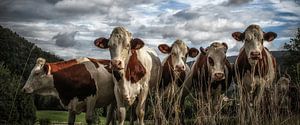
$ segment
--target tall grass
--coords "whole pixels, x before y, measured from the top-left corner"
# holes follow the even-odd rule
[[[182,88],[174,86],[170,86],[170,88],[163,92],[158,90],[149,98],[151,102],[148,109],[152,109],[149,119],[154,122],[151,123],[167,125],[177,125],[181,124],[180,117],[185,118],[185,124],[189,124],[194,125],[194,124],[205,125],[224,125],[241,124],[254,125],[261,124],[270,125],[293,124],[299,124],[300,120],[298,119],[299,115],[300,102],[299,98],[300,94],[300,83],[289,83],[283,75],[278,80],[274,80],[273,84],[268,86],[263,85],[257,86],[254,91],[241,80],[236,83],[237,88],[235,89],[233,94],[229,98],[231,99],[224,99],[225,94],[221,94],[218,89],[210,91],[202,92],[198,90],[190,90],[191,92],[184,103],[185,110],[181,113],[180,106],[180,101],[181,95],[179,93]],[[255,82],[265,82],[259,80]],[[298,72],[300,75],[299,69]]]

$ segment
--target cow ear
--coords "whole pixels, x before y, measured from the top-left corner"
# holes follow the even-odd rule
[[[43,67],[43,71],[46,73],[48,74],[46,75],[49,75],[51,71],[51,68],[49,64],[45,64]]]
[[[233,34],[232,32],[232,36],[235,40],[239,41],[242,41],[244,38],[244,33],[238,32],[234,32]]]
[[[100,48],[104,49],[109,48],[108,44],[109,40],[103,37],[99,38],[94,41],[94,45]]]
[[[36,65],[44,66],[43,65],[45,64],[46,60],[43,58],[39,57],[36,61]]]
[[[268,41],[269,42],[273,41],[277,36],[277,34],[273,32],[266,32],[268,33],[264,33],[264,40]]]
[[[222,44],[224,47],[225,53],[226,53],[228,49],[228,45],[227,44],[223,42]]]
[[[206,55],[207,51],[207,49],[205,49],[202,47],[200,47],[200,50],[203,55]]]
[[[131,40],[131,49],[133,49],[137,50],[143,47],[144,46],[144,42],[140,39],[139,38],[135,38]]]
[[[171,47],[170,47],[166,44],[160,44],[158,47],[158,48],[161,52],[165,54],[169,54],[171,51]]]
[[[190,48],[188,54],[189,56],[193,58],[197,56],[199,54],[199,50],[195,48]]]

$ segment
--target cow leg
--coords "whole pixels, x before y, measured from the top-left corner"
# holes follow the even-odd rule
[[[96,96],[91,96],[87,97],[87,99],[86,104],[87,102],[86,109],[86,120],[87,124],[92,124],[94,119],[93,119],[95,107],[96,101]]]
[[[145,104],[148,93],[148,88],[149,90],[148,86],[144,86],[144,88],[141,92],[139,96],[138,104],[137,105],[136,109],[136,113],[138,117],[138,124],[140,125],[144,125],[144,121],[145,109]]]
[[[106,125],[110,125],[108,124],[112,123],[112,125],[116,125],[116,120],[115,116],[116,112],[115,114],[116,104],[115,103],[116,102],[112,103],[107,107],[107,112]]]
[[[74,125],[76,116],[76,113],[70,110],[69,109],[69,113],[68,116],[69,114],[68,119],[68,125]]]

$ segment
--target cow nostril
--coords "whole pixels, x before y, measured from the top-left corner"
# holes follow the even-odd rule
[[[215,75],[217,78],[221,78],[225,75],[222,73],[215,73]]]
[[[175,70],[182,71],[184,70],[184,66],[180,65],[176,65]]]
[[[255,56],[259,56],[260,54],[260,52],[251,52],[251,55]]]

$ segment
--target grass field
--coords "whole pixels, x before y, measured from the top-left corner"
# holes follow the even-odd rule
[[[68,121],[68,112],[66,111],[57,111],[45,110],[41,110],[36,112],[37,120],[42,119],[49,119],[51,123],[55,123],[66,122]],[[76,123],[77,123],[81,124],[80,123],[84,124],[86,123],[85,120],[85,113],[80,113],[80,114],[76,116]],[[105,122],[105,117],[101,117],[100,120],[101,118],[101,124],[104,124]]]

